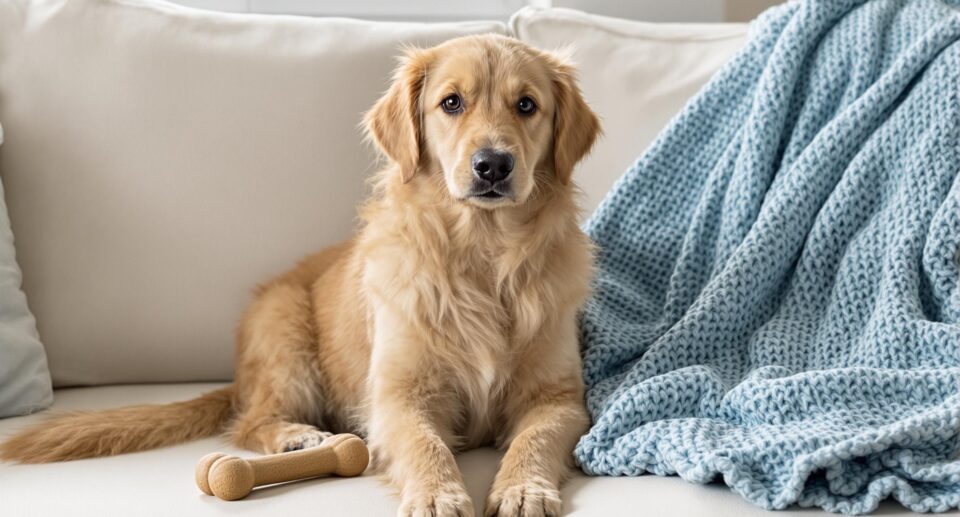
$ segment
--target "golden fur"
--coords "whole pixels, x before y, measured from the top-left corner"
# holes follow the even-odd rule
[[[578,227],[572,168],[589,150],[599,131],[598,119],[580,96],[572,68],[557,57],[502,36],[475,36],[452,40],[434,48],[408,50],[392,86],[365,117],[365,128],[390,161],[374,178],[374,193],[361,212],[365,224],[355,239],[309,257],[289,272],[258,288],[239,326],[235,384],[189,402],[60,416],[15,436],[0,447],[3,459],[25,462],[58,461],[146,449],[226,431],[238,445],[267,454],[319,444],[329,433],[354,432],[367,436],[379,470],[401,493],[400,515],[473,515],[473,508],[452,453],[490,442],[507,449],[486,504],[487,515],[558,515],[560,508],[558,487],[570,467],[573,446],[588,424],[583,398],[576,315],[590,288],[593,255],[591,243]],[[483,146],[507,149],[516,157],[512,196],[494,200],[468,197],[472,153]],[[463,112],[452,116],[439,106],[452,91],[463,97]],[[519,97],[529,96],[538,104],[534,115],[520,117],[516,108]]]

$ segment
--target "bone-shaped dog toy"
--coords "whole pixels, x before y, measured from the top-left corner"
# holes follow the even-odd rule
[[[369,461],[369,452],[363,440],[353,434],[339,434],[327,438],[319,446],[300,450],[248,459],[244,459],[219,453],[212,453],[205,456],[198,462],[195,472],[197,485],[206,495],[214,495],[223,500],[235,500],[247,496],[254,487],[333,474],[346,477],[360,475],[366,468]]]

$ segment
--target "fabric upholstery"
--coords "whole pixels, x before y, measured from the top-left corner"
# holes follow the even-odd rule
[[[403,44],[430,45],[458,35],[505,31],[500,22],[423,24],[217,13],[146,0],[11,0],[0,3],[0,113],[8,138],[0,158],[26,294],[36,317],[55,385],[231,379],[234,329],[254,285],[289,267],[306,254],[350,236],[368,172],[376,165],[373,149],[363,143],[358,124],[363,113],[385,89]]]
[[[707,81],[743,44],[747,31],[746,24],[662,24],[631,21],[589,14],[569,9],[538,9],[529,7],[521,10],[510,19],[510,28],[517,37],[537,47],[567,53],[578,68],[580,80],[586,99],[602,120],[603,134],[590,154],[577,169],[576,180],[585,192],[584,206],[589,214],[641,151],[647,147],[666,124]]]
[[[0,118],[8,128],[8,147],[0,156],[27,297],[37,318],[55,385],[222,380],[232,377],[233,329],[255,284],[284,269],[305,254],[350,235],[366,178],[376,165],[374,151],[363,143],[357,126],[362,114],[386,87],[402,43],[428,45],[461,34],[506,31],[501,23],[419,24],[214,13],[146,0],[12,0],[0,3]],[[518,36],[547,49],[572,41],[587,97],[604,119],[606,135],[575,177],[588,194],[583,207],[589,212],[634,156],[743,41],[744,25],[661,25],[619,21],[565,10],[525,9],[510,21]]]

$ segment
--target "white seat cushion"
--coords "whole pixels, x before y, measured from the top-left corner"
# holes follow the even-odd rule
[[[254,454],[231,447],[222,438],[211,438],[173,447],[113,457],[43,465],[0,464],[0,515],[22,517],[62,515],[101,517],[145,517],[243,515],[295,517],[299,516],[364,517],[396,515],[397,501],[375,477],[319,479],[259,489],[242,501],[226,502],[202,494],[194,485],[193,470],[196,461],[209,452],[219,451],[245,456]],[[610,517],[645,515],[661,517],[736,517],[767,516],[771,513],[752,506],[721,484],[694,485],[675,478],[648,476],[634,478],[588,477],[578,472],[563,488],[563,515]],[[54,410],[100,409],[132,404],[169,402],[193,397],[223,385],[219,384],[166,384],[64,389],[56,391]],[[480,449],[460,455],[459,463],[478,512],[495,475],[500,454],[492,449]],[[42,420],[47,413],[0,420],[0,438],[28,424]],[[884,504],[879,512],[885,515],[910,515],[899,506]],[[777,512],[777,516],[829,515],[819,510]]]

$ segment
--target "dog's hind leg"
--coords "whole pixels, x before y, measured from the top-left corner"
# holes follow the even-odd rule
[[[230,433],[238,446],[265,453],[285,452],[318,445],[331,434],[323,430],[322,413],[323,404],[314,320],[309,287],[286,279],[263,287],[244,317],[238,333],[237,385],[238,389],[238,412]]]

